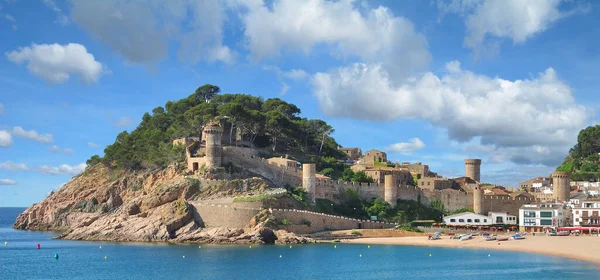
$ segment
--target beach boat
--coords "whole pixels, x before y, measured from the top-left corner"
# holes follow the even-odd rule
[[[497,239],[495,236],[491,236],[487,235],[489,236],[485,236],[482,238],[486,241],[493,241]]]
[[[556,234],[558,236],[569,236],[570,234],[570,232],[568,231],[561,231]]]
[[[429,239],[432,240],[436,240],[441,239],[441,234],[440,232],[436,232],[432,235],[434,236],[430,236]]]
[[[467,234],[462,236],[461,236],[459,240],[462,241],[464,241],[472,239],[473,235],[472,237],[472,234]]]
[[[501,237],[496,239],[498,240],[496,241],[507,241],[510,239],[507,237]]]
[[[514,235],[511,238],[514,240],[518,240],[525,239],[525,236],[521,234],[518,233]]]

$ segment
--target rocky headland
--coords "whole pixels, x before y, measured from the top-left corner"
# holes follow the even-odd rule
[[[259,177],[228,180],[213,180],[186,175],[181,165],[173,165],[161,170],[132,173],[112,171],[101,163],[87,168],[82,174],[73,178],[59,190],[50,194],[46,199],[29,207],[17,219],[13,227],[17,229],[59,232],[58,238],[73,240],[93,240],[127,242],[251,243],[307,243],[313,240],[267,226],[269,215],[268,210],[263,210],[242,227],[206,227],[193,204],[215,201],[232,204],[235,197],[267,196],[273,188],[269,182]],[[288,203],[295,204],[284,192],[278,199],[271,199],[259,202],[261,209]]]

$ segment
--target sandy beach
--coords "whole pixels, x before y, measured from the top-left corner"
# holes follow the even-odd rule
[[[424,246],[433,246],[463,248],[481,248],[499,250],[508,250],[552,255],[559,256],[591,262],[600,263],[600,237],[588,236],[537,236],[527,235],[524,240],[493,241],[484,241],[480,236],[476,236],[472,239],[467,241],[460,241],[444,236],[439,240],[428,240],[428,236],[394,237],[368,238],[363,238],[344,240],[342,241],[349,243],[372,244],[407,245]]]

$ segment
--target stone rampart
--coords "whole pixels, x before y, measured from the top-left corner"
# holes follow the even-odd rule
[[[271,213],[280,221],[284,219],[293,224],[289,226],[283,226],[280,228],[292,231],[297,230],[297,233],[310,233],[328,230],[361,229],[370,229],[393,228],[397,224],[364,220],[313,212],[304,210],[284,209],[270,209]]]
[[[422,190],[421,202],[425,205],[430,205],[432,201],[439,200],[444,206],[447,211],[455,211],[464,208],[472,208],[473,206],[472,194],[466,193],[467,192],[451,189],[445,189],[443,190]]]
[[[226,164],[230,162],[235,165],[259,175],[272,182],[276,185],[281,187],[288,185],[296,187],[302,185],[302,175],[301,170],[297,168],[283,167],[273,164],[269,164],[266,159],[258,157],[253,149],[240,147],[233,147],[229,146],[227,147],[223,147],[223,163]]]
[[[260,208],[244,208],[227,205],[209,204],[196,203],[192,202],[190,204],[195,208],[194,219],[201,225],[205,227],[217,227],[240,228],[245,227],[254,216],[260,212]]]

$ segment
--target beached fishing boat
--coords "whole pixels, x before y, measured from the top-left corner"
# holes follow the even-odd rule
[[[525,236],[522,234],[516,233],[518,234],[516,234],[510,237],[513,238],[511,239],[518,240],[525,239]]]
[[[482,238],[486,241],[493,241],[497,239],[495,236],[485,236]]]
[[[569,236],[570,234],[570,232],[568,231],[561,231],[556,234],[558,236]]]
[[[507,237],[501,237],[496,239],[498,240],[496,241],[507,241],[510,239]]]
[[[461,236],[459,240],[462,241],[464,241],[469,240],[473,238],[472,234],[468,234]]]
[[[436,240],[441,239],[441,234],[440,232],[436,232],[431,236],[429,236],[429,240]]]

